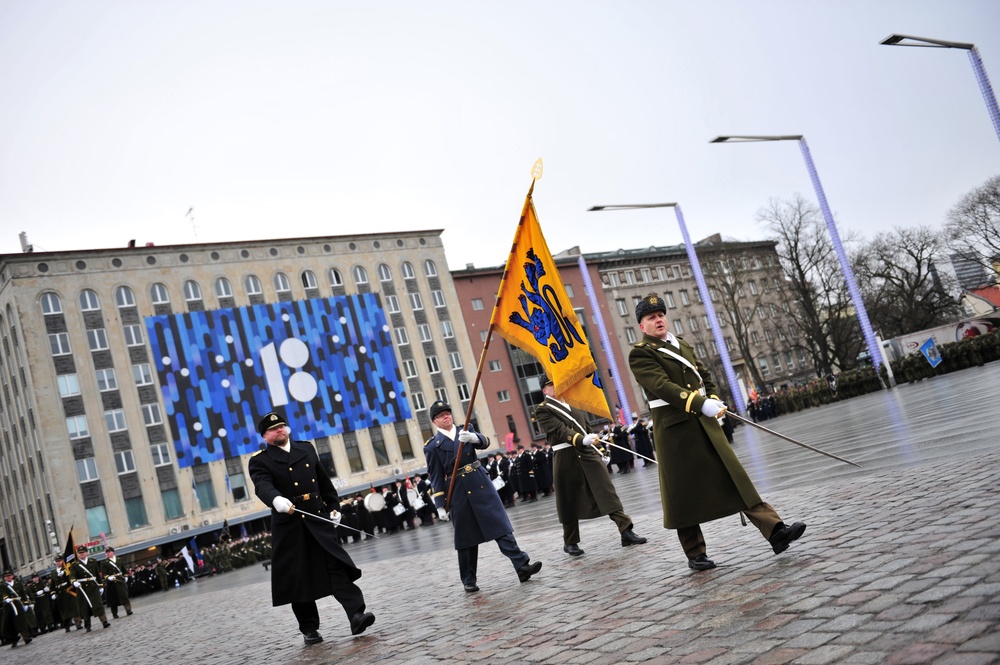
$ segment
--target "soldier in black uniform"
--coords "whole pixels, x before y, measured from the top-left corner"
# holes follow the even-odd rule
[[[20,581],[16,580],[12,570],[8,569],[4,573],[4,580],[0,585],[0,596],[4,600],[0,610],[0,633],[5,641],[10,640],[12,649],[16,647],[19,640],[23,639],[26,645],[32,642],[30,631],[27,606],[28,602],[25,590]]]
[[[251,456],[248,467],[257,497],[272,508],[272,601],[274,606],[291,604],[306,644],[315,644],[323,640],[317,629],[321,623],[315,600],[332,594],[343,607],[350,621],[351,633],[357,636],[374,623],[375,615],[367,611],[362,591],[355,582],[362,574],[339,543],[334,526],[295,512],[296,506],[308,512],[326,517],[340,505],[339,497],[313,446],[309,442],[292,441],[284,417],[272,411],[259,420],[258,430],[268,444],[265,449]]]

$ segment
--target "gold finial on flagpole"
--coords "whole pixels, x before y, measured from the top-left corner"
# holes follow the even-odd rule
[[[542,158],[538,158],[531,169],[531,173],[533,180],[537,180],[541,178],[543,173],[543,165]]]

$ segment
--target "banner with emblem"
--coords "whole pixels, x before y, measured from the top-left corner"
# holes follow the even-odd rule
[[[511,250],[499,288],[491,323],[504,339],[534,356],[544,367],[547,375],[552,379],[557,397],[572,405],[611,420],[612,416],[598,376],[596,364],[582,326],[574,311],[542,233],[532,201],[533,185],[526,198]]]

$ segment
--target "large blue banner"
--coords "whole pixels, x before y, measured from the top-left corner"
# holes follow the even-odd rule
[[[361,294],[146,318],[146,325],[180,468],[258,451],[263,440],[256,431],[256,420],[274,408],[285,414],[294,438],[306,440],[394,422],[412,417],[385,316],[374,294]]]

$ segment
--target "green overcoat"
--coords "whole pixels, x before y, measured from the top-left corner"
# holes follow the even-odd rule
[[[716,389],[707,369],[696,359],[692,346],[679,337],[679,349],[668,342],[646,335],[630,352],[629,365],[636,380],[643,388],[651,408],[665,528],[678,529],[735,514],[762,502],[750,479],[726,438],[717,419],[701,416],[701,408],[707,397],[715,397]]]

